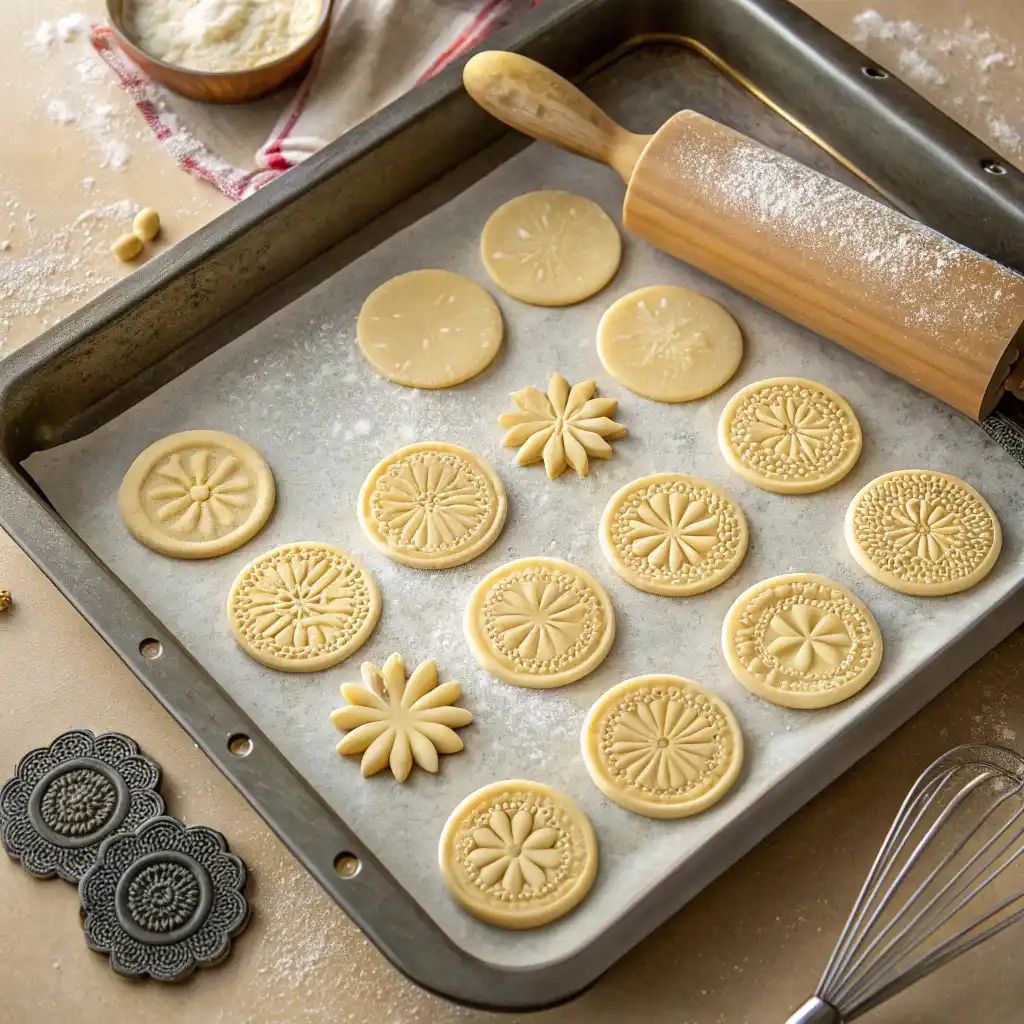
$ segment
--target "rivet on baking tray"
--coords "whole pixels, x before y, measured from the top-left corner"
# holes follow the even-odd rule
[[[162,644],[158,640],[151,638],[146,638],[139,645],[139,651],[143,658],[150,660],[155,660],[162,656],[163,651]]]
[[[1003,164],[991,159],[985,159],[980,162],[982,167],[987,173],[998,176],[1008,174],[1007,168]]]
[[[246,757],[252,752],[253,746],[252,740],[246,734],[237,733],[230,736],[227,744],[229,752],[237,757]]]
[[[343,852],[336,857],[333,864],[335,872],[341,877],[345,879],[350,879],[356,876],[359,872],[361,868],[361,864],[358,858],[354,854],[347,852]]]
[[[877,80],[887,79],[889,77],[889,73],[880,68],[872,66],[864,66],[862,69],[862,73],[867,77]]]

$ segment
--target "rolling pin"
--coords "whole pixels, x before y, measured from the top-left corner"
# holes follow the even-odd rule
[[[518,54],[492,51],[475,55],[464,68],[464,85],[474,100],[495,117],[530,136],[611,166],[627,184],[622,221],[629,231],[979,420],[991,412],[1007,384],[1024,335],[1024,277],[884,205],[697,112],[684,109],[650,136],[636,135],[619,126],[575,87],[544,66]]]

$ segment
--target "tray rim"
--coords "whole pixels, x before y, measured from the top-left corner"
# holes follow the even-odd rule
[[[27,442],[20,427],[5,420],[9,401],[34,371],[91,340],[93,333],[268,217],[287,208],[291,201],[432,107],[461,92],[461,62],[414,94],[399,101],[286,177],[201,230],[167,258],[158,260],[0,363],[0,523],[257,810],[287,846],[400,971],[445,998],[494,1010],[539,1009],[573,997],[726,868],[721,859],[687,869],[691,877],[665,900],[662,889],[678,879],[667,879],[639,899],[620,920],[575,954],[534,968],[504,968],[477,960],[449,939],[233,702],[164,627],[60,519],[18,465],[17,449]],[[820,748],[803,764],[804,778],[787,775],[759,807],[726,826],[738,857],[928,701],[1023,619],[1020,586],[940,652],[852,729]],[[691,13],[716,4],[772,27],[782,42],[799,43],[795,52],[840,48],[860,66],[866,59],[785,0],[690,0]],[[489,44],[521,50],[577,15],[596,19],[622,5],[621,0],[553,0]],[[610,61],[632,40],[681,42],[679,34],[638,30],[605,57]],[[354,852],[362,867],[354,879],[343,879],[332,870],[337,857]],[[253,738],[253,754],[240,759],[229,752],[228,742],[240,733]],[[953,123],[914,94],[919,106],[937,120],[935,146]],[[156,662],[145,659],[138,648],[151,637],[160,641],[164,653]],[[666,4],[647,0],[633,6],[653,19],[665,18]],[[959,128],[961,150],[998,158]],[[279,781],[294,790],[287,801],[273,800]],[[856,76],[860,67],[832,67],[837,78]],[[1015,219],[1024,225],[1024,203],[1013,204]],[[1006,194],[994,193],[993,208],[1005,206]],[[919,677],[927,681],[917,690],[909,684]]]

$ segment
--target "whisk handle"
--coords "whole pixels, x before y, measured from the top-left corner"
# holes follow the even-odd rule
[[[840,1014],[830,1005],[817,997],[812,997],[806,1002],[787,1020],[785,1024],[843,1024]]]

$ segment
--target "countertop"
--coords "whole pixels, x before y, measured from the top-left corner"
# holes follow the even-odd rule
[[[74,891],[63,882],[36,882],[11,863],[0,863],[0,1021],[21,1024],[47,1021],[254,1024],[321,1022],[364,1024],[508,1020],[446,1004],[418,989],[391,968],[68,603],[5,534],[0,533],[0,586],[12,590],[16,605],[0,619],[0,678],[3,684],[0,772],[6,778],[21,754],[73,726],[126,732],[165,767],[168,813],[221,829],[252,869],[253,921],[225,964],[175,987],[118,978],[83,942]],[[935,757],[960,741],[993,740],[1012,745],[1024,731],[1024,630],[1017,631],[898,732],[805,807],[572,1004],[531,1017],[539,1023],[642,1021],[660,1024],[772,1024],[811,993],[886,829],[913,778]],[[0,358],[126,273],[107,253],[131,203],[160,208],[166,227],[158,252],[227,209],[228,201],[178,169],[81,38],[46,42],[42,24],[77,10],[98,18],[103,4],[52,2],[45,9],[8,0],[0,4],[0,24],[13,49],[2,73],[5,156],[0,172]],[[1009,159],[1024,166],[1024,29],[1019,0],[876,0],[874,18],[865,2],[801,0],[801,6],[911,83]],[[1007,931],[867,1017],[878,1024],[977,1022],[1007,1024],[1020,1021],[1024,986],[1017,955],[1022,931]],[[269,130],[280,98],[239,113],[178,111],[224,154],[245,162]]]

